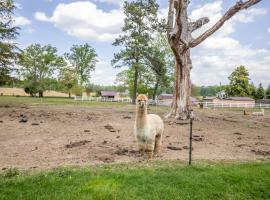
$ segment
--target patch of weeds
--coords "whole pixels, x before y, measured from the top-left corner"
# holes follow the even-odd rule
[[[3,175],[4,178],[9,178],[16,177],[20,175],[20,171],[18,169],[14,168],[11,168],[7,170]]]

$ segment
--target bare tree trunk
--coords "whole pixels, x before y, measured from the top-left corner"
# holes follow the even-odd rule
[[[190,64],[188,60],[189,58],[189,54],[190,53],[186,52],[180,55],[180,59],[183,61],[182,64],[177,61],[175,61],[175,81],[173,91],[173,98],[172,102],[171,109],[168,114],[167,117],[173,117],[179,119],[186,119],[189,117],[190,103],[191,84],[190,77]]]
[[[70,99],[71,97],[71,89],[68,89],[68,95]]]
[[[137,90],[138,75],[138,67],[136,64],[135,69],[134,79],[133,86],[133,91],[132,104],[136,104]]]
[[[39,90],[41,91],[38,91],[39,97],[42,98],[43,96],[43,91]]]
[[[212,27],[196,38],[192,38],[192,32],[200,28],[205,24],[209,22],[209,19],[205,17],[201,18],[194,22],[189,22],[188,20],[187,11],[189,0],[169,0],[169,8],[167,26],[167,34],[168,40],[175,57],[175,78],[173,99],[170,111],[169,112],[166,117],[173,117],[179,119],[185,119],[189,118],[191,88],[190,71],[192,67],[192,63],[190,57],[190,51],[189,49],[197,46],[216,31],[223,26],[223,24],[239,11],[243,9],[246,9],[255,4],[256,4],[262,0],[253,0],[239,1],[226,12]]]
[[[153,93],[153,100],[157,99],[156,98],[156,96],[159,84],[159,78],[156,82]]]

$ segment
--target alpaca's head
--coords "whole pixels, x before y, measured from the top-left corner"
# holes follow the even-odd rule
[[[136,100],[138,108],[142,109],[146,108],[148,101],[148,99],[146,95],[142,94],[138,95]]]

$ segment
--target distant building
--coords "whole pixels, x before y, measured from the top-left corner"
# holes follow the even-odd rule
[[[270,104],[270,99],[260,99],[255,101],[257,102],[255,103],[262,104]]]
[[[251,106],[255,105],[255,100],[253,98],[247,97],[230,97],[223,99],[221,99],[217,97],[204,97],[203,100],[204,103],[222,104],[226,104],[231,105],[236,104],[238,105],[243,104],[247,104]]]
[[[101,97],[112,99],[116,99],[119,98],[119,93],[114,91],[101,91]]]
[[[205,103],[218,103],[222,100],[216,97],[211,97],[205,96],[207,97],[204,97],[202,101]]]

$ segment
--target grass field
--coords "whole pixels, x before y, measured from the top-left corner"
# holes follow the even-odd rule
[[[75,101],[73,98],[53,97],[33,98],[35,97],[24,97],[4,96],[0,96],[0,105],[16,105],[20,104],[33,105],[68,105],[87,106],[120,106],[127,105],[127,103],[117,102],[95,102],[83,101],[85,102],[79,101]]]
[[[0,181],[0,200],[8,199],[12,200],[19,199],[66,199],[132,199],[160,199],[164,200],[189,199],[241,199],[245,200],[250,199],[270,199],[270,164],[264,163],[234,164],[202,164],[192,167],[185,166],[175,162],[155,162],[148,164],[143,163],[137,164],[108,165],[90,168],[65,168],[44,172],[25,172],[21,173],[16,170],[9,170],[5,174],[1,174]]]

